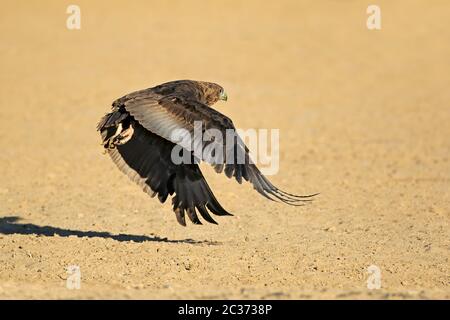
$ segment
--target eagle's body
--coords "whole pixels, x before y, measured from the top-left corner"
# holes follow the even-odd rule
[[[162,204],[171,194],[173,209],[179,223],[185,225],[185,212],[194,224],[201,224],[197,212],[208,222],[216,223],[208,212],[218,215],[231,215],[219,203],[213,194],[195,161],[188,163],[175,164],[171,157],[172,151],[178,142],[172,135],[174,130],[182,129],[190,133],[194,132],[194,122],[201,121],[203,129],[216,129],[225,134],[225,130],[236,130],[232,122],[228,117],[209,107],[220,99],[226,100],[226,95],[219,85],[212,83],[187,80],[181,80],[166,83],[155,87],[131,93],[113,102],[112,111],[103,117],[98,125],[106,151],[121,171],[153,197],[157,195]],[[238,138],[232,146],[236,154],[244,154],[244,163],[224,158],[225,163],[211,163],[217,172],[224,172],[229,177],[234,177],[240,183],[244,180],[249,181],[260,194],[272,200],[277,199],[285,203],[293,205],[300,201],[308,201],[312,196],[297,196],[280,191],[268,181],[251,161],[246,147]],[[230,148],[223,143],[223,149]],[[199,160],[210,162],[204,158]]]

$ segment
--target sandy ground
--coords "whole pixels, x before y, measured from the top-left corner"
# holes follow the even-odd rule
[[[0,298],[422,298],[450,298],[450,124],[450,24],[450,5],[449,1],[404,1],[377,1],[382,11],[382,31],[369,31],[366,27],[366,1],[290,1],[267,3],[260,1],[179,1],[152,3],[145,1],[77,1],[82,15],[82,30],[66,30],[66,1],[11,1],[2,3],[0,14]],[[218,218],[219,225],[179,227],[168,203],[163,205],[145,195],[103,155],[95,125],[115,99],[131,91],[182,78],[214,81],[226,87],[230,101],[216,105],[241,128],[280,128],[280,172],[270,179],[280,187],[299,194],[321,192],[320,197],[310,206],[295,208],[269,202],[256,194],[249,185],[239,185],[203,166],[205,174],[220,202],[236,216]],[[81,271],[81,290],[66,289],[67,266],[78,265]],[[381,290],[367,290],[368,266],[380,267],[382,284]]]

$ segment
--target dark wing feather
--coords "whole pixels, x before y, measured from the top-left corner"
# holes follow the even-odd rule
[[[210,189],[197,164],[187,164],[175,165],[171,160],[171,152],[174,144],[146,130],[139,123],[130,119],[134,132],[130,140],[126,143],[117,145],[107,151],[118,168],[145,191],[153,197],[157,195],[160,201],[164,203],[169,195],[174,195],[172,199],[173,208],[179,223],[185,226],[185,212],[194,224],[201,224],[196,213],[196,208],[207,222],[216,223],[211,217],[205,207],[217,215],[231,215],[220,205]],[[103,131],[108,129],[104,127],[99,128]]]
[[[312,201],[312,198],[318,194],[304,195],[297,195],[285,192],[274,186],[259,170],[252,160],[249,154],[249,150],[237,133],[234,136],[234,142],[230,145],[224,146],[224,153],[228,153],[231,148],[232,150],[233,159],[226,158],[224,170],[226,176],[230,178],[235,178],[238,183],[242,183],[242,179],[243,179],[251,183],[256,191],[268,199],[276,201],[280,201],[289,205],[297,206],[304,205],[301,203]],[[215,166],[216,172],[221,173],[222,167],[220,166]],[[236,130],[233,124],[230,124],[227,129]]]

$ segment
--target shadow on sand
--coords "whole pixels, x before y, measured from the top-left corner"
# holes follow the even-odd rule
[[[120,234],[115,235],[108,232],[88,231],[72,230],[49,226],[40,226],[33,224],[25,224],[17,223],[21,218],[16,216],[0,217],[0,234],[11,235],[11,234],[30,235],[46,236],[50,237],[56,235],[63,237],[67,237],[72,236],[93,238],[98,237],[100,238],[111,239],[122,242],[138,242],[140,243],[150,241],[156,242],[177,243],[199,244],[216,245],[220,243],[216,242],[212,242],[206,240],[200,241],[189,239],[173,240],[156,236]]]

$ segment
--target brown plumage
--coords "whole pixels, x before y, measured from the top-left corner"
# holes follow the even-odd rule
[[[112,111],[103,117],[97,127],[101,134],[105,149],[119,169],[151,196],[157,196],[163,204],[169,195],[172,196],[172,205],[178,222],[185,227],[185,213],[194,224],[201,224],[197,212],[208,222],[216,223],[210,214],[221,215],[231,215],[219,203],[210,189],[195,160],[210,162],[218,173],[224,171],[229,178],[234,177],[240,184],[243,179],[252,183],[255,190],[270,200],[278,200],[290,205],[300,205],[305,201],[310,201],[314,195],[298,196],[284,192],[272,185],[268,179],[262,175],[249,156],[249,150],[237,135],[232,146],[219,145],[226,153],[226,148],[233,148],[234,155],[243,154],[244,163],[225,158],[225,163],[217,163],[207,158],[197,159],[189,146],[183,146],[191,157],[191,164],[173,164],[171,157],[172,150],[179,141],[172,137],[173,130],[182,129],[193,134],[195,121],[201,121],[203,130],[216,129],[225,134],[226,130],[236,130],[232,122],[228,117],[209,107],[221,99],[226,101],[227,97],[222,87],[213,83],[188,80],[180,80],[162,84],[155,87],[131,93],[113,102]],[[210,142],[201,141],[202,147],[206,147]]]

